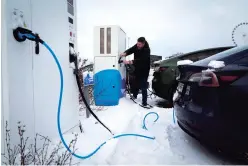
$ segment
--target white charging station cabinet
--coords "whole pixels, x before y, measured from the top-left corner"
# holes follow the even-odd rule
[[[125,88],[126,70],[124,64],[118,64],[118,61],[120,57],[120,54],[126,50],[127,37],[125,32],[124,32],[120,26],[114,25],[106,25],[102,26],[98,26],[94,27],[94,74],[103,70],[110,69],[116,69],[120,71],[122,79],[122,96],[125,96]]]
[[[4,142],[5,138],[5,124],[8,120],[8,125],[11,131],[11,142],[14,146],[19,142],[18,129],[17,131],[18,121],[26,126],[25,136],[30,138],[30,142],[35,137],[36,133],[47,136],[51,139],[59,137],[57,125],[57,113],[60,88],[60,77],[58,69],[52,56],[48,50],[41,44],[39,44],[40,50],[39,55],[35,54],[35,42],[27,40],[23,42],[17,42],[13,36],[13,29],[19,26],[31,30],[39,35],[54,51],[62,67],[64,78],[64,89],[61,112],[61,128],[63,133],[74,127],[79,125],[79,109],[78,90],[73,70],[69,61],[69,45],[73,47],[77,50],[77,36],[76,31],[77,23],[76,0],[2,0],[2,50],[1,55],[2,61],[1,65],[2,71],[2,115],[1,119],[2,127],[2,154],[7,150]]]

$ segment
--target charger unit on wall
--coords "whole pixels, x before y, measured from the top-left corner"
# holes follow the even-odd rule
[[[29,41],[21,42],[17,42],[13,36],[13,28],[22,27],[31,30],[36,33],[52,47],[58,57],[62,67],[64,76],[64,90],[61,114],[61,127],[63,132],[70,131],[71,128],[79,125],[79,109],[78,90],[75,78],[69,60],[69,46],[73,45],[74,49],[77,50],[77,40],[76,29],[77,25],[76,16],[76,0],[44,0],[40,1],[20,0],[2,0],[2,34],[2,89],[4,90],[2,93],[2,123],[8,122],[11,133],[11,143],[16,144],[19,140],[17,129],[18,121],[26,125],[26,129],[25,136],[29,137],[31,142],[36,133],[47,136],[51,139],[60,137],[57,130],[57,108],[60,83],[60,79],[56,65],[49,52],[44,47],[40,46],[40,50],[38,55],[35,54],[34,43]],[[2,140],[4,140],[4,125],[2,128]],[[3,143],[2,154],[6,150]],[[54,12],[56,7],[56,15]]]
[[[118,64],[118,61],[120,56],[119,55],[126,50],[127,37],[125,32],[121,29],[121,27],[114,25],[106,25],[104,26],[96,26],[94,29],[94,74],[95,74],[103,70],[110,69],[114,69],[119,70],[121,75],[122,81],[122,88],[121,86],[122,97],[125,96],[125,89],[126,71],[125,66],[122,64]]]

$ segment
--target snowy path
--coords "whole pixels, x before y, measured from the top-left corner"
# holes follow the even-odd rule
[[[80,162],[80,164],[94,164],[92,165],[105,164],[109,165],[118,164],[230,164],[222,159],[213,155],[196,141],[182,131],[177,124],[174,124],[172,118],[172,109],[167,109],[155,107],[149,110],[140,107],[128,99],[121,99],[119,106],[114,107],[110,107],[106,110],[101,112],[97,112],[97,114],[102,121],[116,134],[127,133],[136,133],[151,136],[156,136],[155,140],[133,137],[124,137],[110,141],[99,150],[95,155],[88,159],[84,160],[76,159],[75,162]],[[82,120],[83,123],[84,133],[80,134],[77,145],[78,149],[77,153],[81,155],[86,155],[92,152],[99,145],[110,138],[112,136],[99,124],[95,124],[96,121],[92,118]],[[143,118],[150,110],[158,113],[160,117],[158,121],[154,124],[155,117],[152,115],[147,118],[147,125],[148,131],[142,129],[142,124]],[[66,139],[68,140],[72,137],[67,136]]]
[[[148,129],[151,134],[156,137],[155,141],[146,140],[141,138],[124,138],[119,140],[115,150],[115,153],[107,158],[108,164],[173,164],[224,164],[224,162],[220,160],[213,156],[196,141],[183,132],[177,125],[173,123],[172,116],[172,109],[163,109],[155,107],[152,111],[155,111],[159,114],[160,118],[154,125],[153,122],[154,118],[151,116],[147,118],[148,124]],[[148,110],[139,107],[139,111],[135,117],[130,123],[127,129],[127,131],[131,132],[142,133],[141,123],[145,114],[149,112]]]

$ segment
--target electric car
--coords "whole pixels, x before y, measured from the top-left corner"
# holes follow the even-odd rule
[[[231,152],[248,152],[248,46],[244,46],[240,47],[236,47],[188,65],[178,66],[179,71],[177,92],[173,96],[175,114],[179,125],[184,131],[190,135],[215,147],[222,148]]]
[[[226,50],[232,48],[232,46],[228,47],[226,47],[212,48],[193,52],[173,57],[168,57],[170,58],[161,62],[160,63],[159,67],[156,67],[154,73],[154,77],[152,81],[152,88],[155,94],[158,96],[167,100],[172,104],[172,98],[176,88],[177,84],[176,78],[178,74],[177,62],[181,60],[190,60],[194,62],[208,57],[218,53]]]

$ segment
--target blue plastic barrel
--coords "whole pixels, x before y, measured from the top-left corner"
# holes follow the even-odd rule
[[[114,69],[106,69],[108,70],[103,70],[99,72],[94,75],[94,89],[93,91],[95,103],[96,106],[114,106],[119,104],[119,101],[121,96],[122,80],[121,75],[119,71]]]

